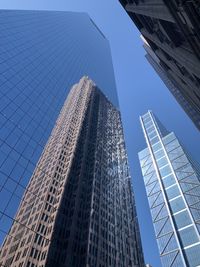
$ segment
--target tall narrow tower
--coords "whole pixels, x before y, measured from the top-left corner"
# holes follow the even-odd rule
[[[0,247],[13,222],[14,218],[21,199],[49,137],[58,116],[71,87],[85,75],[90,77],[101,88],[103,92],[115,106],[118,106],[118,101],[109,42],[87,13],[81,13],[61,11],[5,10],[0,10],[0,126],[0,201],[0,221]]]
[[[65,102],[51,134],[32,176],[24,195],[12,226],[4,242],[1,252],[1,266],[29,267],[36,266],[54,267],[91,266],[142,267],[144,265],[135,207],[133,196],[121,121],[119,111],[103,94],[88,77],[83,77],[78,84],[73,86]]]
[[[185,150],[180,143],[173,132],[169,133],[155,117],[150,110],[145,115],[141,116],[141,122],[146,141],[148,147],[139,153],[139,157],[147,195],[156,237],[163,267],[195,267],[200,265],[200,167]]]

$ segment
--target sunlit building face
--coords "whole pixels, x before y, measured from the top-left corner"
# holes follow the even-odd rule
[[[151,214],[160,255],[163,267],[174,266],[187,266],[194,267],[200,264],[200,200],[200,170],[199,166],[188,154],[173,132],[169,133],[156,118],[150,110],[145,115],[141,116],[141,123],[147,144],[147,148],[139,153],[139,157]]]

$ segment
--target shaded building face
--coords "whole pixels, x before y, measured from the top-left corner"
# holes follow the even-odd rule
[[[196,127],[200,130],[200,114],[187,99],[187,95],[181,90],[180,85],[172,76],[172,75],[163,68],[162,63],[160,60],[153,51],[148,44],[144,43],[144,47],[147,53],[145,56],[148,61],[163,81],[164,83],[175,98],[176,100],[191,119]]]
[[[185,266],[194,267],[200,264],[200,204],[200,170],[199,166],[188,154],[178,140],[173,132],[169,133],[166,130],[155,117],[151,111],[141,117],[141,122],[147,144],[148,147],[139,153],[139,157],[143,176],[156,237],[163,267],[174,266]]]
[[[57,120],[54,128],[31,178],[10,231],[4,242],[1,252],[1,266],[7,266],[117,266],[144,266],[138,226],[131,185],[131,179],[129,173],[120,114],[118,110],[87,77],[83,77],[78,84],[73,86]]]
[[[195,118],[200,116],[200,33],[199,29],[200,21],[200,6],[199,1],[191,0],[192,1],[160,0],[150,0],[146,1],[140,0],[119,0],[134,23],[140,31],[159,60],[159,64],[168,80],[169,79],[179,92],[174,96],[179,99],[183,98],[185,99],[178,102],[180,103],[194,122],[198,129],[200,128],[199,119]],[[189,107],[185,108],[186,104]]]
[[[13,221],[12,219],[16,211],[23,193],[52,130],[70,87],[84,75],[88,75],[98,84],[113,103],[118,106],[114,77],[109,45],[106,39],[86,13],[38,11],[12,11],[0,10],[0,19],[0,114],[0,199],[5,199],[0,204],[0,214],[1,218],[0,231],[0,242],[1,244]]]

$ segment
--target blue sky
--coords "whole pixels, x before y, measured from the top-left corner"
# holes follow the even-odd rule
[[[123,122],[131,172],[133,179],[138,214],[145,258],[146,262],[151,264],[154,267],[161,267],[156,242],[154,238],[153,228],[140,169],[137,154],[141,150],[145,147],[145,142],[139,121],[139,115],[141,115],[150,109],[156,114],[168,130],[174,131],[179,138],[185,145],[185,146],[199,162],[199,150],[197,145],[200,141],[199,133],[195,128],[190,120],[176,102],[155,72],[145,59],[140,34],[117,0],[56,0],[1,0],[0,5],[0,9],[18,9],[59,10],[87,12],[106,36],[110,42],[117,87]]]

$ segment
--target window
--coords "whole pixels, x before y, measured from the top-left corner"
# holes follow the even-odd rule
[[[185,208],[186,208],[185,204],[182,197],[180,195],[180,197],[175,199],[171,201],[170,202],[170,206],[172,210],[173,213],[175,213],[184,209]]]
[[[159,170],[162,177],[163,177],[171,173],[171,169],[169,165],[168,165],[164,167],[160,169]]]
[[[162,158],[158,160],[157,159],[157,164],[159,168],[160,168],[168,164],[168,161],[166,157],[164,157]]]
[[[171,151],[180,146],[178,141],[176,138],[175,140],[169,143],[165,146],[167,151],[169,151],[167,152]]]
[[[152,145],[157,143],[158,141],[159,143],[159,137],[155,136],[157,137],[155,137],[152,139],[150,140],[152,141],[150,141]]]
[[[142,118],[144,123],[146,123],[150,121],[151,121],[151,117],[149,116],[145,118]]]
[[[153,126],[149,127],[147,130],[146,128],[148,134],[149,133],[150,133],[156,129],[154,128],[156,127]]]
[[[151,140],[153,138],[156,137],[157,134],[156,131],[154,131],[150,133],[149,132],[148,136]]]
[[[153,126],[152,122],[150,121],[146,123],[143,124],[145,124],[145,128],[147,128],[151,126]]]
[[[138,153],[140,159],[142,159],[149,155],[150,153],[149,154],[149,149],[147,148],[143,150]]]
[[[191,224],[192,222],[187,210],[183,211],[175,215],[174,216],[175,221],[177,226],[179,229]]]
[[[166,188],[166,192],[168,199],[172,199],[180,195],[180,191],[177,185],[176,184],[171,187],[167,189]]]
[[[182,242],[184,247],[198,242],[199,240],[199,239],[194,228],[194,226],[189,226],[191,227],[188,227],[179,231],[179,232],[181,239]]]
[[[200,264],[200,258],[199,256],[200,246],[198,243],[198,245],[185,249],[185,251],[187,258],[190,263],[191,266],[199,266]]]
[[[169,175],[164,177],[163,180],[162,179],[165,188],[170,186],[174,184],[176,183],[174,182],[176,182],[173,174],[171,174]]]
[[[163,150],[160,150],[156,152],[155,151],[154,155],[156,159],[158,159],[164,156],[165,156],[165,154]]]
[[[162,148],[162,146],[160,142],[157,143],[152,146],[152,148],[154,152]]]
[[[167,136],[163,138],[163,143],[166,144],[174,140],[175,138],[176,140],[176,138],[173,132],[167,135]]]

